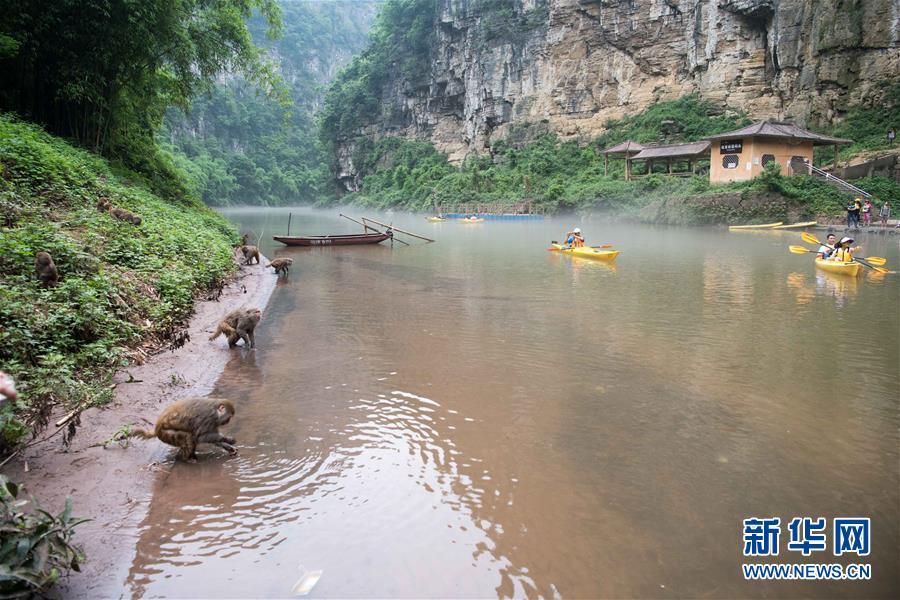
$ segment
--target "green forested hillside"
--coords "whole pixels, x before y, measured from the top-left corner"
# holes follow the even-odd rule
[[[331,192],[329,158],[318,143],[314,115],[320,105],[324,87],[338,69],[366,44],[369,26],[379,5],[378,0],[339,0],[331,2],[300,1],[281,1],[284,27],[283,37],[274,41],[267,38],[264,20],[256,18],[250,24],[253,38],[277,64],[285,86],[286,98],[271,97],[261,93],[254,83],[238,75],[225,77],[211,92],[196,99],[189,110],[170,109],[160,140],[175,154],[178,165],[188,173],[194,190],[210,205],[248,204],[283,204],[312,202]]]

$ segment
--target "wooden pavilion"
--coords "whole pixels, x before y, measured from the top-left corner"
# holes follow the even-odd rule
[[[644,147],[641,151],[630,157],[626,157],[626,164],[625,179],[629,180],[635,177],[632,173],[632,162],[637,161],[645,161],[647,166],[647,175],[652,174],[653,163],[666,162],[666,174],[670,176],[680,176],[689,177],[696,174],[696,168],[699,161],[710,156],[710,141],[703,141],[680,144],[675,144]],[[675,171],[672,166],[680,162],[688,163],[688,171]]]
[[[808,131],[790,123],[777,121],[763,121],[737,130],[708,137],[712,144],[710,168],[710,182],[715,183],[749,180],[761,174],[766,164],[776,161],[782,166],[782,172],[790,174],[809,173],[813,157],[813,147],[817,145],[832,145],[834,149],[834,165],[837,169],[839,145],[852,143],[852,140],[831,137]]]
[[[638,143],[627,139],[626,141],[607,149],[601,151],[604,156],[604,176],[608,175],[608,165],[609,157],[612,156],[615,158],[625,158],[627,160],[632,156],[642,151],[645,147]]]

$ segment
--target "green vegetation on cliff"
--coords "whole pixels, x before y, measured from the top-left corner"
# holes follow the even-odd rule
[[[160,151],[154,139],[167,108],[173,105],[187,106],[193,97],[209,89],[217,75],[240,72],[268,91],[277,89],[278,79],[251,38],[246,21],[255,10],[263,15],[270,35],[280,34],[280,12],[275,0],[144,0],[137,2],[95,0],[23,0],[5,4],[0,25],[0,109],[45,126],[48,131],[67,138],[143,174],[158,193],[175,199],[188,192],[182,177],[167,154]]]
[[[645,142],[690,140],[745,125],[746,118],[739,114],[722,114],[711,104],[691,95],[675,101],[660,103],[633,117],[610,122],[608,132],[590,144],[560,140],[541,123],[512,126],[507,138],[494,143],[490,155],[472,156],[457,169],[429,143],[387,137],[376,143],[360,140],[354,162],[364,175],[360,192],[346,196],[344,200],[379,207],[395,206],[412,210],[429,210],[437,204],[444,208],[467,202],[515,202],[531,200],[547,210],[599,208],[618,209],[647,198],[648,190],[703,192],[709,185],[703,177],[675,181],[657,176],[634,182],[623,182],[623,161],[611,161],[608,175],[604,175],[604,159],[599,150],[628,139]]]
[[[705,175],[687,178],[671,178],[658,173],[632,181],[624,181],[624,160],[610,160],[606,175],[604,157],[599,151],[629,139],[644,143],[673,143],[696,140],[749,124],[746,115],[726,112],[693,94],[674,101],[658,103],[636,115],[608,122],[606,132],[590,143],[559,140],[542,122],[514,125],[505,139],[493,143],[490,154],[469,157],[459,168],[452,164],[429,143],[389,137],[372,144],[366,137],[358,140],[353,162],[363,175],[360,191],[345,196],[343,200],[381,208],[396,207],[411,210],[432,210],[439,205],[443,211],[464,203],[530,201],[550,212],[560,210],[607,211],[642,220],[690,223],[736,222],[755,218],[837,216],[843,211],[847,196],[821,180],[803,176],[784,177],[770,169],[766,176],[750,182],[712,186]],[[879,197],[887,198],[900,192],[899,186],[881,178],[861,183]],[[676,212],[655,210],[661,206],[678,207]]]
[[[188,174],[192,189],[209,205],[310,203],[333,191],[328,166],[330,159],[318,141],[313,113],[321,103],[325,84],[338,67],[363,48],[378,4],[376,0],[340,0],[325,2],[301,1],[279,1],[283,16],[283,36],[275,40],[267,39],[265,22],[260,18],[251,19],[249,26],[254,42],[273,57],[287,92],[287,98],[271,97],[262,93],[254,82],[235,74],[196,99],[188,110],[170,109],[159,139],[174,154],[178,165]]]
[[[226,220],[194,200],[174,204],[153,193],[143,178],[50,135],[39,128],[0,114],[0,369],[15,377],[21,398],[0,408],[0,454],[4,454],[30,431],[40,429],[54,403],[73,409],[104,403],[111,397],[110,378],[116,369],[142,357],[141,349],[163,346],[192,311],[195,294],[219,287],[233,269],[232,244],[238,236]],[[45,288],[35,277],[35,254],[49,251],[59,271],[58,285]],[[96,207],[101,198],[142,217],[140,226],[117,219]]]
[[[319,118],[321,139],[330,151],[341,140],[351,137],[361,126],[380,118],[390,118],[383,111],[385,106],[381,101],[383,88],[393,77],[402,76],[414,85],[421,82],[430,72],[432,49],[434,42],[434,24],[438,3],[433,0],[387,0],[381,7],[370,33],[370,40],[366,49],[346,66],[329,86]]]

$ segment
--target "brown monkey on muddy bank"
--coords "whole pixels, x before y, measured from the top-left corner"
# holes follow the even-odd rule
[[[59,277],[58,270],[50,254],[46,252],[42,251],[35,254],[35,269],[37,277],[45,287],[51,287],[57,284]]]
[[[293,258],[277,258],[272,261],[266,265],[266,268],[273,267],[277,276],[281,271],[286,275],[288,274],[289,268],[293,263]]]
[[[255,246],[249,245],[245,245],[241,247],[241,251],[244,257],[244,264],[246,265],[251,264],[252,259],[256,259],[256,264],[260,264],[260,254],[258,248]]]
[[[166,408],[160,415],[152,432],[148,432],[142,429],[136,429],[130,433],[129,437],[139,437],[143,439],[156,438],[165,443],[180,448],[179,458],[185,461],[196,459],[197,444],[206,443],[217,445],[231,454],[236,454],[235,439],[218,433],[218,428],[228,423],[236,412],[231,400],[215,398],[189,397],[177,401]]]
[[[255,341],[254,330],[261,318],[261,310],[257,308],[253,308],[249,309],[241,308],[227,314],[219,323],[216,329],[208,339],[211,341],[224,334],[227,338],[229,347],[234,347],[239,339],[243,339],[245,347],[251,348],[255,348]]]

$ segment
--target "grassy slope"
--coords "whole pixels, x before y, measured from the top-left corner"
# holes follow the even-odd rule
[[[109,381],[116,368],[142,356],[139,347],[163,343],[191,313],[196,292],[218,286],[233,269],[231,242],[236,241],[236,232],[224,219],[190,199],[178,204],[156,197],[136,175],[113,169],[106,161],[49,135],[39,128],[0,114],[0,368],[16,378],[20,394],[19,406],[6,405],[0,411],[0,452],[6,451],[45,418],[54,403],[72,407],[101,403],[110,398]],[[57,287],[44,290],[34,276],[34,254],[48,250],[59,269],[60,281]],[[143,217],[140,227],[117,220],[95,208],[101,196]]]

